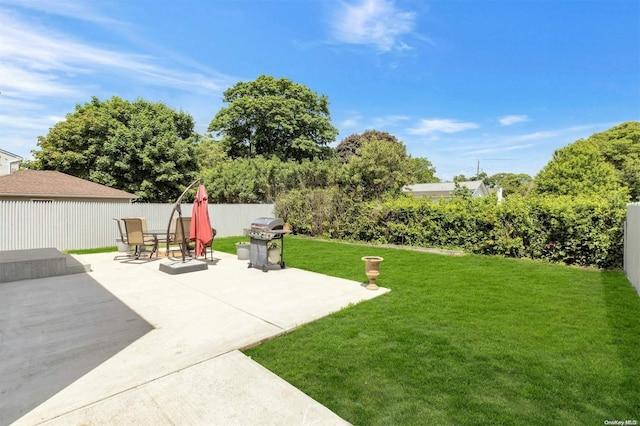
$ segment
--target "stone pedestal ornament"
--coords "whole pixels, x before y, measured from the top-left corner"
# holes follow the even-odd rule
[[[380,264],[384,259],[378,256],[365,256],[361,258],[365,263],[365,274],[369,280],[369,284],[365,287],[370,290],[376,290],[380,288],[376,284],[376,280],[380,273],[379,270]]]

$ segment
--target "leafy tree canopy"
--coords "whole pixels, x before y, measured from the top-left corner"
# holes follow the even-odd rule
[[[539,174],[535,180],[536,192],[548,192],[556,194],[577,195],[578,192],[587,191],[587,193],[612,191],[621,188],[634,200],[640,199],[640,122],[627,122],[600,133],[595,134],[586,139],[579,140],[555,152],[552,159]]]
[[[380,196],[385,193],[399,193],[404,184],[438,182],[439,180],[435,175],[435,169],[430,161],[425,158],[413,158],[407,154],[405,145],[392,134],[376,130],[368,130],[361,134],[353,134],[342,140],[336,149],[339,158],[345,163],[341,173],[340,184],[348,193],[358,199],[368,199]]]
[[[497,173],[484,179],[485,186],[494,187],[503,187],[503,196],[507,196],[515,194],[526,196],[533,185],[533,178],[527,174],[501,173]]]
[[[584,141],[578,141],[575,143],[591,143],[595,144],[603,155],[606,161],[610,164],[617,170],[619,179],[622,184],[629,188],[630,195],[633,200],[640,200],[640,121],[623,123],[608,130],[603,132],[594,134]]]
[[[373,141],[374,140],[400,144],[401,142],[394,136],[386,132],[375,130],[368,130],[361,134],[353,134],[343,139],[336,147],[336,152],[341,159],[346,162],[353,155],[359,155],[358,151],[365,142]]]
[[[620,184],[616,169],[606,161],[603,155],[595,144],[589,143],[573,143],[554,152],[552,159],[539,173],[535,179],[535,192],[539,194],[566,195],[570,196],[589,195],[598,195],[602,196],[614,193],[627,192],[627,188]]]
[[[427,158],[419,157],[410,157],[406,166],[409,172],[410,179],[409,184],[418,183],[431,183],[438,182],[441,180],[435,176],[436,170],[432,163]]]
[[[199,170],[209,169],[215,167],[218,163],[229,160],[223,147],[221,142],[215,140],[210,138],[202,138],[199,142],[195,150],[195,155]]]
[[[208,130],[221,136],[225,151],[231,158],[275,155],[284,160],[297,160],[329,157],[333,151],[326,145],[333,142],[338,132],[331,124],[327,97],[313,92],[309,88],[288,79],[263,75],[250,82],[240,82],[225,91],[223,101],[229,104],[218,112],[210,124]]]
[[[317,188],[322,188],[334,184],[339,162],[335,160],[303,160],[299,162],[281,160],[277,157],[266,158],[260,155],[252,158],[227,159],[222,161],[216,161],[212,167],[202,170],[201,174],[208,192],[210,202],[229,203],[245,203],[274,202],[277,196],[285,192],[295,189],[307,190]]]
[[[380,197],[385,194],[396,195],[400,193],[403,186],[412,183],[437,181],[434,175],[435,171],[428,160],[423,158],[413,159],[407,153],[403,143],[395,141],[391,143],[385,139],[371,139],[363,142],[354,155],[348,156],[348,162],[342,167],[339,182],[341,189],[355,200],[367,200]]]
[[[484,184],[488,186],[488,180],[487,182],[488,175],[483,171],[481,172],[480,172],[476,175],[469,177],[467,177],[463,174],[461,174],[454,176],[453,181],[457,183],[458,182],[472,181],[481,180],[485,183]]]
[[[65,120],[56,124],[47,135],[38,137],[40,150],[33,150],[34,160],[29,166],[34,169],[55,170],[136,194],[142,202],[172,202],[181,194],[183,188],[194,178],[197,167],[194,157],[195,137],[193,119],[189,114],[173,110],[161,103],[153,103],[141,99],[131,102],[115,97],[102,102],[94,96],[90,102],[76,107],[74,112],[67,114]]]

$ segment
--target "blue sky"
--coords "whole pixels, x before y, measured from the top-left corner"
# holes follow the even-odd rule
[[[107,99],[115,95],[131,100],[142,98],[189,112],[196,121],[196,131],[203,133],[222,104],[222,92],[239,81],[250,81],[263,74],[289,78],[329,97],[332,123],[340,131],[336,144],[344,137],[370,129],[389,132],[404,142],[411,156],[429,158],[443,181],[459,174],[474,175],[477,167],[489,174],[504,172],[535,174],[550,160],[554,150],[620,123],[640,119],[640,2],[636,0],[569,1],[521,0],[428,1],[420,0],[153,0],[0,0],[0,148],[29,159],[39,136],[92,96]]]

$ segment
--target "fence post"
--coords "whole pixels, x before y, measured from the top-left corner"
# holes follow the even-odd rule
[[[624,245],[623,268],[629,280],[640,296],[640,203],[631,203],[627,205],[627,216],[624,225]]]

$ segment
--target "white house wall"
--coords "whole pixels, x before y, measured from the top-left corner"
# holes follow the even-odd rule
[[[0,150],[0,176],[9,174],[14,172],[18,170],[20,161],[22,161],[22,157],[20,157],[3,150]]]

